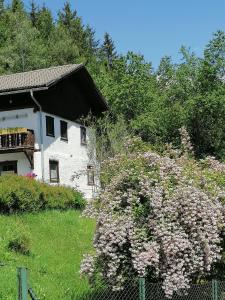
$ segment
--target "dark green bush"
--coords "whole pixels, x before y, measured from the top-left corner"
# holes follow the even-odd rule
[[[31,251],[31,235],[29,229],[21,222],[16,222],[16,225],[14,229],[13,227],[13,232],[11,233],[11,237],[8,243],[8,248],[12,251],[25,255],[29,255]]]
[[[71,188],[62,186],[52,186],[26,177],[11,175],[4,176],[0,176],[0,213],[7,213],[31,211],[37,211],[47,209],[60,209],[75,208],[79,209],[84,207],[85,201],[81,193]]]
[[[9,249],[18,253],[25,254],[23,255],[28,255],[30,252],[30,242],[29,238],[25,235],[21,235],[17,237],[16,237],[10,241],[9,242],[9,246],[8,244]]]

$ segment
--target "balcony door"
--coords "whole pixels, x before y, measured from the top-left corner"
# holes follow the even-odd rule
[[[7,161],[3,162],[0,162],[0,175],[11,174],[17,174],[17,161]]]

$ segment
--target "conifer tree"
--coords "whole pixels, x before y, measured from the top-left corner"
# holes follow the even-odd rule
[[[115,46],[113,41],[108,33],[106,32],[104,36],[104,41],[102,46],[102,50],[103,54],[107,61],[107,65],[109,69],[112,69],[113,64],[113,60],[115,59],[117,54],[116,53]]]
[[[24,6],[23,1],[19,0],[13,0],[11,6],[11,8],[13,12],[22,11],[24,10]]]
[[[34,0],[32,0],[31,4],[30,17],[31,21],[33,26],[36,27],[37,23],[38,15],[38,8],[35,3]]]
[[[58,13],[59,20],[59,24],[60,23],[66,27],[70,30],[72,26],[72,21],[76,18],[77,14],[76,10],[73,11],[72,9],[69,1],[65,1],[67,2],[64,5],[63,10]]]
[[[41,34],[41,35],[44,39],[48,39],[51,33],[54,29],[54,26],[52,14],[50,10],[43,5],[43,6],[39,11],[37,16],[36,25],[37,28]]]
[[[2,14],[4,10],[4,0],[0,0],[0,14]]]

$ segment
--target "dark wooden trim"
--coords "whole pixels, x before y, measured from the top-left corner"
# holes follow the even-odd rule
[[[34,168],[34,156],[33,158],[34,151],[29,150],[25,150],[24,152],[30,164],[31,169],[33,170]]]
[[[15,108],[16,107],[12,107],[1,109],[0,108],[0,112],[6,111],[19,110],[33,108],[34,110],[34,106],[33,106],[27,105],[29,106],[19,106]]]

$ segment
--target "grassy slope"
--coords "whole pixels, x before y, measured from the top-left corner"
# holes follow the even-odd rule
[[[56,211],[52,211],[35,214],[26,214],[18,216],[0,216],[0,261],[7,265],[0,267],[0,299],[8,300],[17,299],[17,291],[16,266],[24,266],[30,269],[30,281],[33,289],[40,299],[55,300],[72,299],[76,299],[78,289],[87,289],[87,283],[81,280],[79,274],[79,268],[83,253],[90,252],[93,233],[95,225],[93,221],[81,218],[79,212],[70,210],[62,212]],[[30,231],[32,243],[30,256],[19,255],[6,249],[7,245],[15,226],[22,223]]]

